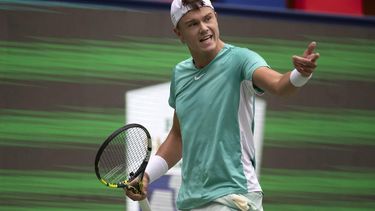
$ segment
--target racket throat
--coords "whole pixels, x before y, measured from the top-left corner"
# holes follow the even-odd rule
[[[144,172],[148,163],[149,162],[144,161],[143,162],[140,167],[135,173],[133,172],[132,171],[129,175],[129,181],[131,181],[135,179],[139,176],[141,181],[143,178]]]

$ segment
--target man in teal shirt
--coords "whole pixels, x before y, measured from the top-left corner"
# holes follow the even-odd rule
[[[134,200],[140,200],[146,197],[148,184],[152,182],[164,174],[182,158],[182,182],[177,201],[177,207],[182,210],[246,210],[259,211],[263,210],[262,203],[263,194],[255,172],[255,152],[253,136],[254,108],[255,95],[263,93],[263,90],[279,96],[292,94],[309,80],[315,68],[319,54],[314,52],[316,45],[315,41],[310,44],[302,57],[297,56],[293,57],[294,70],[284,74],[279,73],[271,69],[260,55],[248,49],[236,47],[223,42],[220,37],[217,19],[214,8],[209,0],[173,0],[171,7],[171,17],[175,32],[181,41],[187,45],[192,57],[176,65],[173,72],[170,90],[169,105],[175,109],[172,127],[167,138],[150,161],[145,173],[143,194],[137,194],[127,191],[127,195]]]

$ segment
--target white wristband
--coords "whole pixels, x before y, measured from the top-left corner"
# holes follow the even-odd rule
[[[165,174],[168,170],[168,165],[164,158],[158,155],[156,155],[151,157],[145,171],[148,175],[150,180],[149,183],[151,183],[159,178]]]
[[[312,76],[312,74],[309,75],[311,76],[306,77],[302,76],[298,70],[294,69],[295,70],[291,71],[290,78],[290,82],[291,82],[293,86],[297,87],[301,87],[307,83],[308,81]]]

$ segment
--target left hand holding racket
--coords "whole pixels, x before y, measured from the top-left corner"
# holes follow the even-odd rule
[[[136,180],[132,181],[129,185],[135,187],[140,187],[139,191],[135,191],[131,188],[124,188],[124,190],[127,196],[131,199],[135,201],[141,201],[147,198],[147,193],[149,182],[148,176],[146,176],[147,174],[146,172],[143,177],[142,181]]]

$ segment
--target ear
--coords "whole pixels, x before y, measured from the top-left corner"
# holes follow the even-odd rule
[[[176,28],[173,29],[174,33],[179,37],[180,40],[184,45],[185,41],[180,30],[176,27]]]

